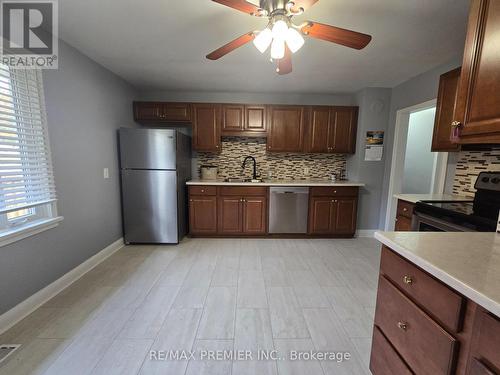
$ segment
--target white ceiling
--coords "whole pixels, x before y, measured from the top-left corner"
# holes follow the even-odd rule
[[[236,37],[249,31],[261,29],[267,25],[265,20],[249,16],[208,0],[63,0],[59,2],[60,14],[60,36],[64,40],[140,89],[147,90],[176,90],[327,93],[355,92],[365,87],[391,87],[460,55],[463,49],[469,0],[321,0],[303,15],[294,19],[298,22],[309,19],[369,34],[374,38],[366,49],[358,51],[318,40],[307,39],[304,47],[293,56],[294,71],[286,76],[278,76],[266,55],[261,55],[251,43],[214,62],[205,59],[205,55]]]

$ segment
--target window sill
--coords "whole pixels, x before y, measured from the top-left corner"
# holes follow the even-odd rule
[[[54,228],[63,220],[63,217],[55,217],[57,218],[43,219],[37,220],[27,224],[4,231],[0,233],[0,247],[2,247],[26,238],[40,233],[47,230]]]

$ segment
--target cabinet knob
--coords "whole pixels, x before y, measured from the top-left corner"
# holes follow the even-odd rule
[[[454,121],[451,123],[451,127],[454,128],[459,127],[463,124],[459,121]]]
[[[206,191],[203,189],[201,189],[201,193],[204,193]]]
[[[334,190],[333,193],[336,194],[337,192],[337,190]]]
[[[403,212],[407,212],[409,210],[407,208],[403,208]]]
[[[193,202],[193,199],[190,199],[190,202]]]
[[[408,328],[408,324],[404,322],[398,322],[397,324],[398,328],[399,328],[404,331],[406,331]]]
[[[406,275],[403,277],[403,281],[404,283],[409,285],[413,283],[413,280],[411,276]]]

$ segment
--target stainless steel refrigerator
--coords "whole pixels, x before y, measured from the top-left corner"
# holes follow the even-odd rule
[[[172,129],[142,129],[120,128],[119,135],[123,224],[125,243],[158,243],[177,244],[187,232],[187,196],[185,182],[191,178],[191,141],[190,137]]]

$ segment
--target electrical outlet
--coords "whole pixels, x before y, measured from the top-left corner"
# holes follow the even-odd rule
[[[310,172],[310,168],[306,167],[305,168],[304,166],[303,171],[304,176],[308,176]]]
[[[104,179],[109,179],[109,168],[104,168],[103,171],[103,175]]]

